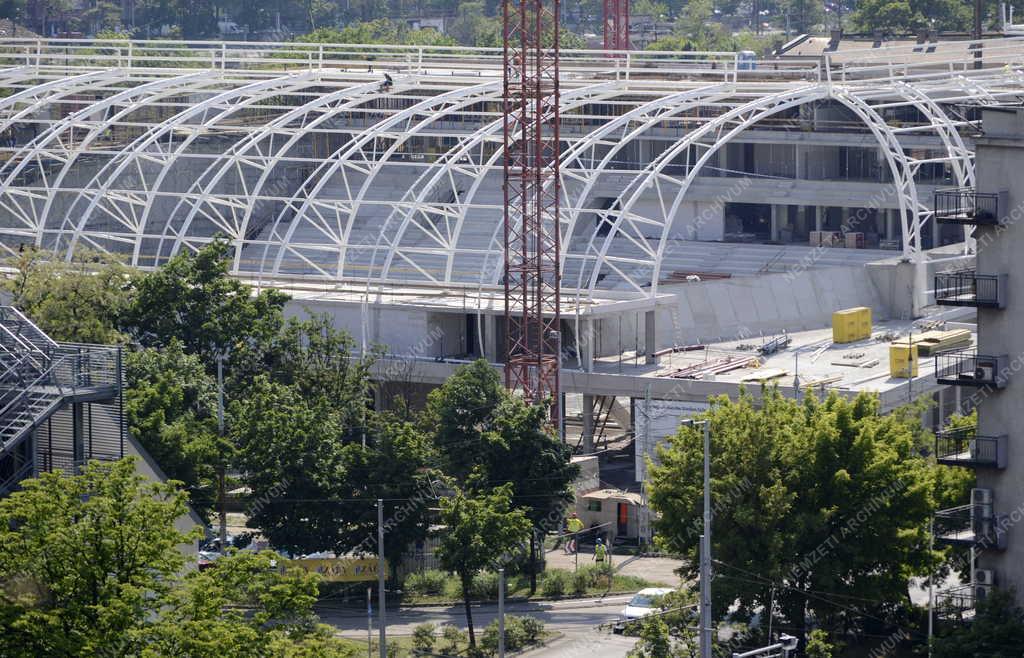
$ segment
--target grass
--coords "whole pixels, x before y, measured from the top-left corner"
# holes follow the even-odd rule
[[[388,633],[388,658],[411,658],[416,655],[413,651],[413,635],[396,635]],[[434,655],[459,656],[466,656],[469,646],[467,637],[461,638],[455,645],[455,651],[451,650],[449,642],[438,635],[434,651]],[[346,638],[342,641],[357,651],[357,655],[369,655],[366,640],[359,640]],[[555,631],[544,631],[539,642],[522,649],[524,651],[546,643],[562,635]],[[374,657],[378,655],[378,643],[375,637],[371,645],[371,650]],[[477,639],[479,644],[484,628],[476,628]],[[516,652],[508,652],[512,654]]]
[[[524,600],[547,598],[580,598],[615,593],[629,593],[658,584],[637,576],[614,574],[609,585],[607,572],[589,564],[579,569],[578,574],[568,570],[550,569],[538,575],[537,591],[531,596],[528,576],[521,574],[514,575],[506,579],[506,598]],[[458,579],[453,575],[429,571],[418,577],[410,577],[403,588],[402,605],[431,604],[456,604],[461,602],[462,594]],[[474,602],[493,601],[497,599],[497,580],[494,574],[483,573],[477,576],[474,582],[472,597]]]

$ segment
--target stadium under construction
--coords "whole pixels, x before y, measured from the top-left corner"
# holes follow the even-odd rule
[[[936,191],[974,187],[974,149],[982,107],[1017,103],[1024,88],[1024,37],[980,41],[940,40],[901,45],[821,43],[814,52],[761,60],[737,53],[561,51],[559,180],[561,388],[568,420],[585,453],[612,427],[642,437],[641,456],[678,418],[706,406],[707,396],[774,381],[790,396],[802,390],[877,391],[886,410],[925,394],[939,401],[932,423],[961,407],[958,389],[940,385],[924,360],[916,377],[893,377],[888,342],[910,332],[972,330],[972,309],[933,309],[932,274],[972,265],[970,228],[933,221]],[[231,243],[231,273],[259,287],[277,287],[293,296],[290,312],[327,312],[362,345],[387,348],[377,372],[383,390],[419,398],[468,359],[502,360],[504,296],[502,51],[465,48],[254,43],[4,39],[0,46],[0,245],[9,256],[34,246],[68,259],[91,251],[111,254],[146,269],[221,237]],[[859,306],[872,309],[874,337],[851,343],[833,342],[832,313]]]

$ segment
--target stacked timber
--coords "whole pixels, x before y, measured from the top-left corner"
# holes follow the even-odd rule
[[[729,355],[698,363],[673,371],[668,376],[673,378],[690,379],[699,379],[747,367],[756,367],[760,366],[760,361],[756,356],[748,355]]]
[[[946,331],[933,330],[911,335],[908,343],[908,338],[901,338],[893,343],[902,346],[917,345],[918,355],[926,357],[944,352],[970,348],[973,342],[970,330],[964,329],[955,329]]]

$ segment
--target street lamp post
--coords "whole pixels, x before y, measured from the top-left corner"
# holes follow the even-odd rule
[[[712,524],[710,476],[710,419],[698,420],[687,419],[682,423],[691,426],[702,426],[703,440],[703,531],[700,537],[700,658],[712,658],[712,620],[711,597],[711,529]]]

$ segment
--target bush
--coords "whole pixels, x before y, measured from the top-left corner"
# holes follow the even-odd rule
[[[487,572],[483,572],[474,576],[471,587],[471,593],[474,599],[487,600],[497,599],[499,592],[499,581],[497,573]]]
[[[449,578],[445,572],[437,570],[428,570],[421,573],[415,573],[411,574],[406,578],[405,585],[406,589],[416,594],[423,595],[440,595],[444,593],[445,586]]]
[[[505,624],[505,648],[507,652],[517,651],[538,641],[543,633],[544,625],[540,620],[530,617],[507,616]],[[493,620],[485,629],[481,639],[481,647],[488,655],[496,655],[498,648],[498,620]]]
[[[571,592],[575,595],[582,595],[586,593],[593,582],[591,575],[585,568],[570,574],[570,582]]]
[[[446,599],[457,600],[462,600],[462,595],[461,584],[458,578],[453,577],[446,580],[443,590],[443,595]]]
[[[442,637],[447,643],[443,650],[449,653],[456,653],[458,650],[458,645],[466,640],[466,634],[458,628],[452,625],[446,625],[442,627]]]
[[[557,597],[562,596],[566,592],[568,580],[568,574],[564,571],[555,569],[546,572],[541,583],[541,592],[543,596],[550,597]]]
[[[431,623],[424,623],[416,626],[413,631],[412,641],[414,652],[429,653],[433,651],[435,640],[435,625]]]

